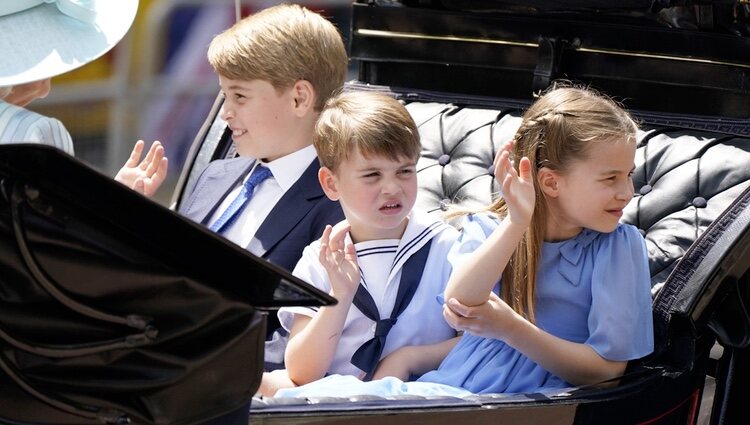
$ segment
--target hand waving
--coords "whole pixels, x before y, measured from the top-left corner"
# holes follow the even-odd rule
[[[144,159],[140,160],[145,144],[142,140],[138,140],[135,145],[128,160],[115,176],[115,180],[146,196],[150,197],[154,195],[163,182],[167,175],[168,163],[163,147],[159,141],[154,141]]]
[[[521,158],[519,162],[519,172],[517,172],[510,160],[510,152],[515,142],[511,141],[498,151],[494,162],[495,178],[501,186],[503,195],[508,208],[508,217],[512,222],[526,225],[530,222],[534,209],[536,196],[535,192],[530,160],[526,157]]]
[[[345,221],[342,221],[334,227],[327,225],[320,240],[320,246],[319,261],[326,271],[329,277],[333,291],[333,295],[338,298],[349,297],[353,297],[356,291],[360,281],[360,276],[356,253],[353,244],[345,244],[345,238],[351,226]]]

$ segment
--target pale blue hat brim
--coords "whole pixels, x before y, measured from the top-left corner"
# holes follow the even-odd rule
[[[75,19],[60,12],[55,4],[46,3],[24,11],[0,17],[0,77],[0,87],[17,85],[48,78],[70,71],[98,58],[115,46],[127,33],[134,20],[138,6],[138,0],[101,0],[96,2],[96,17],[93,23],[88,23]]]

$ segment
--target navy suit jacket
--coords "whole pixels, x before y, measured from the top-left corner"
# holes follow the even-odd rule
[[[250,252],[290,271],[294,268],[305,247],[320,237],[327,224],[336,224],[345,218],[338,202],[329,200],[325,195],[318,181],[319,164],[317,159],[310,164],[297,181],[281,198],[258,229],[250,244],[246,247]],[[240,157],[232,159],[212,161],[199,178],[192,192],[179,208],[181,214],[199,223],[206,225],[218,207],[232,189],[239,185],[252,168],[255,160],[249,158]]]

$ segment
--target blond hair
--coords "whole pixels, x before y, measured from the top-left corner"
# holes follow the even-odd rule
[[[605,143],[625,140],[635,142],[637,125],[628,113],[611,99],[588,88],[557,84],[538,99],[525,113],[520,126],[514,137],[515,142],[512,157],[517,159],[528,157],[532,165],[532,176],[535,184],[536,206],[529,228],[516,249],[503,273],[501,296],[513,309],[533,322],[534,317],[535,283],[549,211],[545,196],[538,184],[537,171],[543,167],[565,173],[573,160],[586,160],[591,143]],[[504,199],[500,198],[486,209],[503,217],[508,213]],[[516,170],[519,164],[515,161]]]
[[[257,79],[267,81],[278,91],[290,88],[299,80],[311,82],[316,94],[315,110],[321,110],[324,104],[343,84],[346,77],[348,62],[347,54],[340,34],[333,24],[318,14],[298,5],[279,5],[265,9],[242,20],[213,39],[208,50],[208,60],[219,75],[231,79],[248,81]]]
[[[316,124],[313,140],[321,165],[334,170],[357,149],[363,156],[368,157],[372,155],[381,156],[394,160],[406,158],[418,160],[421,150],[420,138],[415,122],[404,106],[394,98],[383,94],[368,92],[345,92],[330,99],[326,104]]]

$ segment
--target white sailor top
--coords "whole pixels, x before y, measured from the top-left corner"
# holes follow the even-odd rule
[[[434,344],[454,337],[457,333],[445,321],[442,314],[442,305],[436,301],[436,295],[443,293],[451,272],[451,265],[445,258],[459,235],[454,228],[428,213],[411,211],[405,232],[400,240],[380,240],[363,242],[355,245],[359,267],[362,277],[361,284],[366,287],[378,308],[381,319],[389,318],[393,310],[404,264],[426,244],[432,240],[420,281],[411,301],[400,315],[389,332],[380,359],[402,346]],[[375,336],[376,323],[364,315],[353,303],[348,313],[329,373],[351,375],[363,378],[365,373],[351,363],[352,355],[366,342]],[[306,247],[300,260],[292,273],[328,294],[331,288],[329,279],[319,260],[319,242],[317,241]],[[313,317],[318,308],[298,307],[287,307],[279,310],[278,315],[283,328],[290,330],[295,313]]]

